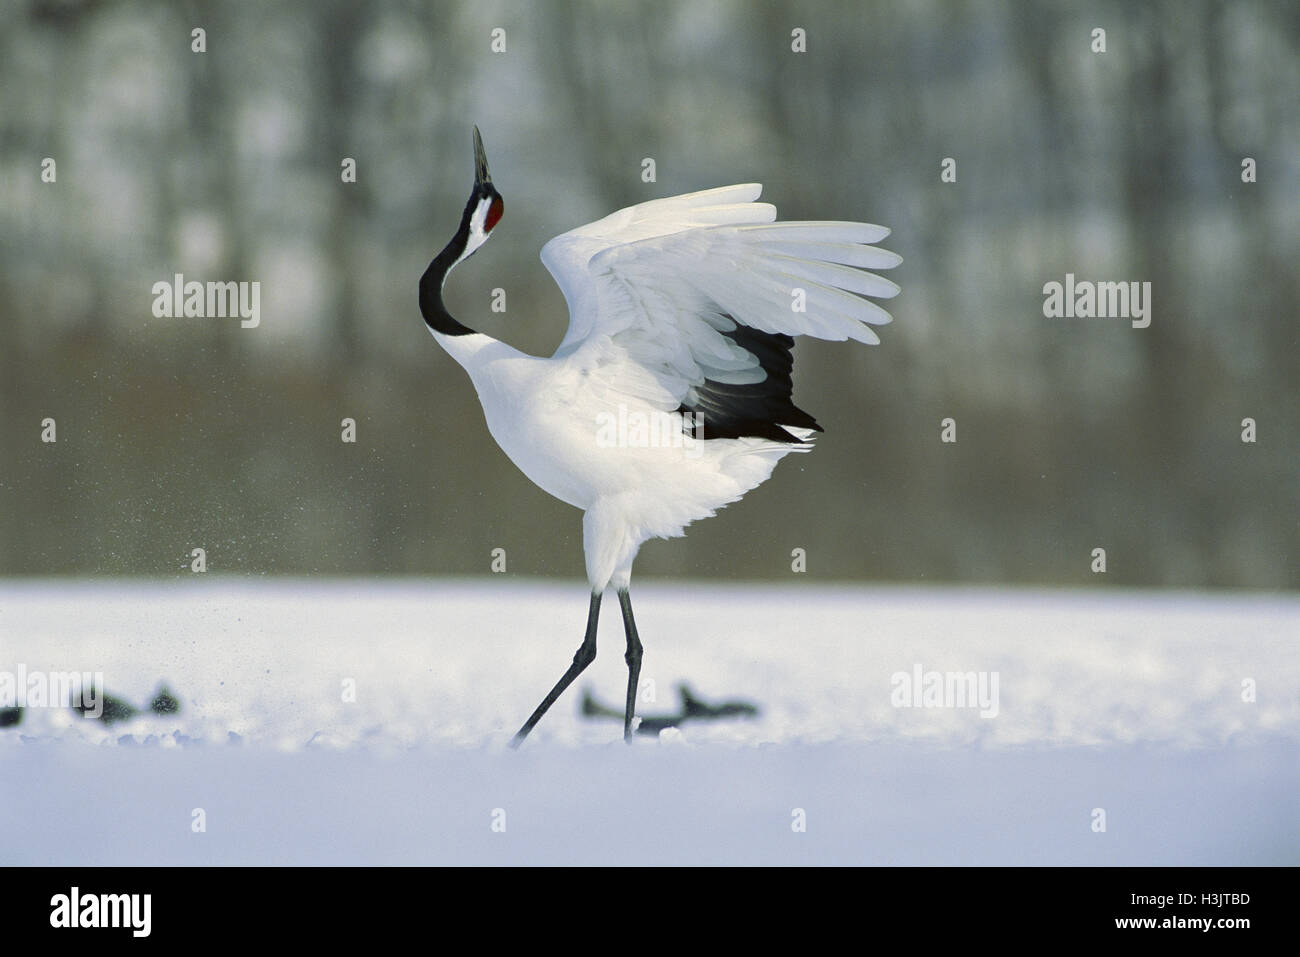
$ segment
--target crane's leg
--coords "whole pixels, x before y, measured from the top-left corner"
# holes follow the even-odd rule
[[[511,741],[511,748],[517,748],[540,720],[554,702],[578,676],[596,658],[596,636],[601,594],[592,592],[585,637],[582,644],[576,652],[571,665]]]
[[[643,648],[638,636],[631,605],[629,590],[623,587],[618,593],[627,640],[627,649],[625,657],[629,674],[624,721],[624,732],[625,740],[631,740],[633,718],[635,709],[635,698],[638,686]]]

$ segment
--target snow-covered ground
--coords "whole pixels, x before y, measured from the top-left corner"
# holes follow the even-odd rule
[[[758,718],[697,723],[623,746],[618,722],[584,720],[577,711],[584,686],[613,706],[624,692],[623,640],[616,601],[606,601],[600,656],[518,753],[505,749],[510,736],[564,669],[581,639],[587,599],[579,582],[238,581],[214,577],[179,584],[24,582],[0,584],[0,673],[97,672],[110,693],[141,707],[164,681],[183,710],[106,725],[62,708],[27,708],[19,726],[0,729],[0,863],[1099,863],[1167,864],[1300,863],[1300,652],[1300,598],[1164,593],[641,583],[633,591],[645,653],[641,714],[675,712],[682,680],[709,702],[740,699],[760,706]],[[916,672],[969,673],[990,699],[975,707],[897,707]],[[198,808],[207,830],[192,830]]]

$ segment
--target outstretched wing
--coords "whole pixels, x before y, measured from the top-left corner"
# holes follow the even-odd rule
[[[792,337],[806,334],[828,340],[880,341],[871,327],[891,321],[888,313],[869,298],[891,298],[899,286],[868,270],[893,268],[902,258],[872,245],[890,233],[885,227],[849,222],[775,222],[776,208],[756,201],[762,186],[744,183],[635,205],[549,241],[541,258],[564,292],[571,314],[569,330],[556,355],[572,355],[595,384],[666,411],[689,411],[703,416],[705,438],[757,437],[785,443],[801,443],[800,430],[820,428],[791,402]]]

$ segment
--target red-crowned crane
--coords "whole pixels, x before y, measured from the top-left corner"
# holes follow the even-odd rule
[[[758,202],[760,184],[740,184],[644,202],[558,236],[544,245],[540,257],[561,288],[570,308],[569,330],[553,357],[529,356],[454,319],[445,308],[441,292],[450,271],[482,246],[502,218],[504,203],[491,178],[478,128],[474,128],[475,182],[456,234],[425,270],[418,287],[421,312],[436,341],[467,371],[480,400],[488,429],[505,454],[542,490],[582,510],[585,563],[591,594],[585,636],[571,664],[511,741],[517,747],[561,694],[595,658],[599,607],[608,586],[617,591],[625,630],[628,679],[623,733],[630,738],[642,655],[629,594],[632,565],[641,544],[652,537],[671,538],[766,480],[783,455],[810,450],[817,422],[791,402],[794,335],[878,344],[873,326],[890,322],[890,315],[867,297],[891,298],[900,291],[896,284],[868,270],[894,268],[902,258],[872,245],[890,233],[885,227],[854,222],[777,222],[774,206]]]

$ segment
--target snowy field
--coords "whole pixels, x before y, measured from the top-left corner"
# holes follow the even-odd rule
[[[737,699],[759,706],[758,717],[698,722],[623,745],[619,723],[578,714],[584,687],[608,706],[620,702],[626,677],[617,602],[606,599],[599,657],[516,754],[505,747],[510,736],[563,671],[580,641],[588,602],[580,582],[238,581],[214,577],[180,584],[30,582],[0,584],[0,673],[100,672],[107,692],[142,709],[164,682],[182,710],[106,724],[62,708],[28,707],[18,725],[0,728],[0,864],[417,863],[1300,864],[1300,600],[1292,596],[1030,590],[639,584],[633,593],[645,654],[641,715],[675,712],[681,680],[710,704]],[[901,708],[905,674],[972,673],[991,701],[935,700]],[[198,808],[207,830],[192,830]]]

